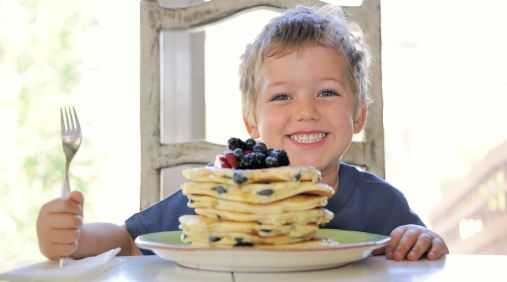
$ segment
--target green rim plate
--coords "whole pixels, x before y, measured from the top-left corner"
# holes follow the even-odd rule
[[[363,232],[334,229],[319,229],[316,236],[330,239],[340,243],[339,245],[327,247],[325,249],[341,249],[346,248],[377,245],[379,246],[387,244],[391,240],[389,236]],[[181,249],[186,249],[191,248],[190,244],[182,242],[180,238],[181,231],[168,231],[164,232],[160,232],[147,234],[139,236],[136,240],[137,245],[142,248],[149,249],[158,248]],[[191,249],[208,250],[225,250],[218,248],[193,248]],[[301,249],[293,250],[287,249],[287,251],[300,251],[313,250],[311,249]],[[270,251],[272,250],[261,249],[252,249],[252,251]],[[234,248],[226,250],[234,250]],[[240,249],[245,250],[245,248],[241,248]],[[323,248],[319,248],[320,251]]]

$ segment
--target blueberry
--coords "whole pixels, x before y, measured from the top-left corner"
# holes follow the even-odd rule
[[[251,152],[250,154],[244,155],[242,159],[240,161],[239,168],[242,169],[250,169],[254,167],[255,160],[253,155]]]
[[[274,157],[270,156],[268,156],[267,158],[266,156],[265,163],[267,167],[277,167],[279,166],[278,159]]]
[[[235,239],[235,243],[234,246],[253,246],[253,243],[244,241],[243,238],[239,238],[240,237],[236,238],[233,239]]]
[[[245,176],[239,172],[234,172],[233,177],[233,181],[237,184],[241,184],[247,181],[248,180],[246,176]]]
[[[233,150],[233,153],[237,160],[240,162],[244,155],[244,153],[242,149],[241,148],[237,148]]]
[[[252,150],[254,146],[256,143],[256,141],[254,139],[250,138],[248,139],[244,142],[245,144],[245,145],[244,149],[248,150]]]
[[[237,149],[235,148],[241,148],[242,150],[245,146],[245,144],[241,139],[232,137],[228,141],[228,149],[233,150]]]
[[[295,181],[300,181],[302,176],[301,173],[302,172],[298,172],[294,177]]]
[[[223,186],[221,185],[217,185],[219,186],[216,186],[210,189],[214,191],[215,191],[219,194],[222,194],[227,193],[227,189]]]
[[[265,158],[265,154],[258,152],[251,152],[251,153],[244,155],[240,162],[239,168],[242,169],[255,169],[264,168],[265,166],[265,161],[264,163]]]
[[[280,166],[288,166],[290,164],[287,153],[285,151],[281,151],[277,158]]]
[[[278,161],[278,165],[281,166],[289,165],[289,160],[286,152],[282,150],[278,149],[274,149],[269,156],[272,157],[276,158]]]
[[[268,151],[268,155],[270,156],[277,157],[282,151],[283,150],[277,149],[269,149]]]
[[[262,153],[258,152],[253,152],[249,155],[252,155],[253,159],[253,161],[252,168],[256,169],[265,167],[265,161],[266,155]]]
[[[265,154],[267,153],[267,148],[265,144],[261,142],[257,142],[253,147],[252,150],[253,152],[257,152]]]
[[[274,190],[269,188],[265,189],[264,189],[257,192],[256,194],[262,196],[270,196],[274,194]]]
[[[223,238],[216,236],[209,236],[208,238],[209,242],[217,242],[221,240]]]

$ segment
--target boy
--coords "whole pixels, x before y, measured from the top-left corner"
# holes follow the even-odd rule
[[[327,208],[335,213],[335,218],[325,227],[356,230],[391,235],[391,243],[385,249],[386,258],[398,260],[438,259],[448,253],[446,245],[438,235],[426,229],[419,217],[411,212],[405,199],[401,193],[379,178],[339,162],[351,143],[352,135],[361,131],[365,123],[367,112],[367,79],[368,55],[361,41],[351,33],[341,11],[298,7],[287,12],[271,21],[253,43],[247,47],[240,66],[243,115],[245,126],[252,137],[261,139],[268,147],[285,149],[292,165],[310,165],[319,169],[323,176],[323,181],[336,189],[336,194],[329,201]],[[194,213],[186,205],[187,199],[180,191],[153,206],[129,218],[124,226],[100,223],[82,225],[83,194],[75,191],[66,199],[55,199],[42,206],[37,222],[37,230],[41,252],[50,259],[68,256],[77,258],[95,255],[111,248],[121,247],[123,255],[138,255],[149,252],[136,248],[133,240],[141,234],[178,229],[178,219],[180,215]]]

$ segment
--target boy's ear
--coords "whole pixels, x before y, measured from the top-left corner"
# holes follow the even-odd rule
[[[249,122],[246,116],[243,116],[243,120],[245,127],[247,130],[251,138],[255,139],[260,137],[258,129],[256,125],[256,124]]]
[[[359,133],[364,127],[366,122],[367,116],[367,107],[365,103],[361,103],[360,107],[354,122],[354,133]]]

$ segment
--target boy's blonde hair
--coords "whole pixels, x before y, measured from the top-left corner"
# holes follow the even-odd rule
[[[341,8],[328,6],[317,8],[301,6],[297,6],[270,21],[258,36],[253,43],[249,44],[241,58],[240,71],[240,89],[242,93],[242,106],[243,116],[252,124],[256,124],[255,107],[260,79],[259,72],[265,58],[286,54],[285,52],[299,49],[311,45],[318,45],[334,49],[348,60],[351,80],[355,97],[355,109],[357,114],[360,105],[369,102],[367,94],[368,84],[369,53],[361,38],[353,34]]]

